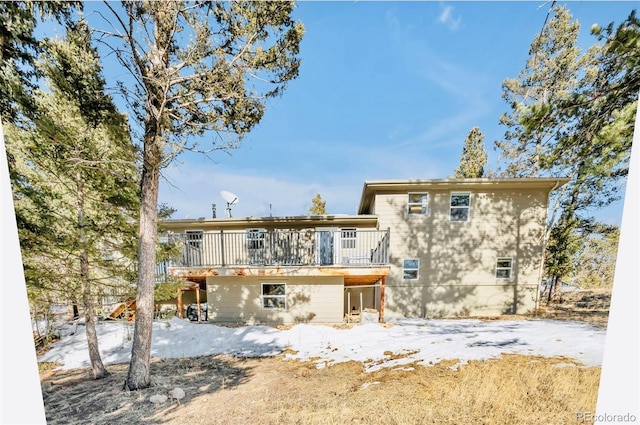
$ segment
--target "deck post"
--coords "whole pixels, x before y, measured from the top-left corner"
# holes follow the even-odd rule
[[[197,285],[195,289],[196,291],[196,299],[197,307],[198,323],[202,322],[201,321],[201,315],[200,296],[200,285],[198,282]]]
[[[385,294],[385,284],[386,276],[382,276],[381,278],[380,293],[380,315],[379,320],[380,322],[384,322],[384,314]]]
[[[221,260],[222,266],[225,266],[225,258],[224,239],[224,234],[223,230],[220,230],[220,242]]]

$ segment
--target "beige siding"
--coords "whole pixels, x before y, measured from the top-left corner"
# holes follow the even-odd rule
[[[343,278],[339,276],[307,277],[298,277],[284,276],[280,278],[242,277],[231,276],[227,277],[214,276],[207,278],[207,288],[208,320],[215,322],[248,323],[252,324],[263,323],[299,323],[303,322],[330,323],[341,322],[343,317]],[[262,308],[261,297],[261,283],[286,283],[286,296],[287,308],[282,310],[270,310]]]
[[[466,222],[450,222],[450,190],[429,190],[428,214],[424,215],[407,215],[408,194],[377,194],[375,214],[379,216],[380,228],[390,228],[391,273],[387,279],[386,314],[423,317],[459,314],[467,309],[475,314],[519,313],[532,309],[535,304],[535,296],[514,296],[514,287],[520,292],[527,292],[538,283],[542,258],[547,199],[546,191],[539,189],[514,190],[493,188],[487,191],[471,190],[470,219]],[[404,280],[402,274],[403,259],[416,258],[420,260],[419,278],[414,280]],[[495,271],[497,258],[512,258],[512,277],[508,279],[496,279]]]
[[[537,290],[537,286],[507,285],[435,285],[391,286],[386,289],[387,300],[396,300],[392,307],[387,303],[385,310],[385,319],[396,317],[418,317],[433,318],[463,316],[492,316],[506,314],[513,314],[513,304],[518,305],[517,314],[525,314],[534,311]],[[397,300],[411,300],[411,303],[398,302]]]

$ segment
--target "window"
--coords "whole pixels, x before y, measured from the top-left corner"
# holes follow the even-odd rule
[[[403,262],[403,280],[409,280],[418,279],[419,273],[418,274],[420,259],[404,259]]]
[[[188,246],[195,249],[201,249],[202,245],[203,236],[203,232],[201,231],[186,231],[185,233]]]
[[[454,222],[464,222],[469,220],[470,200],[470,193],[451,193],[450,208],[450,221]]]
[[[413,214],[427,214],[428,208],[428,193],[408,193],[408,214],[412,215]]]
[[[247,232],[247,248],[250,250],[254,250],[263,249],[264,245],[265,231],[262,229],[248,229]]]
[[[202,256],[203,231],[186,231],[185,233],[186,245],[183,251],[183,260],[185,265],[190,266],[201,266],[203,261]]]
[[[280,309],[286,309],[286,285],[283,283],[262,283],[262,291],[261,295],[262,299],[262,308],[271,310]]]
[[[512,275],[512,258],[498,258],[496,265],[496,279],[510,279]]]
[[[341,234],[341,245],[343,249],[352,249],[356,248],[356,229],[342,229]]]

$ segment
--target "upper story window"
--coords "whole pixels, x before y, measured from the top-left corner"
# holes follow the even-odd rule
[[[203,231],[186,231],[185,234],[187,245],[191,248],[198,249],[202,249]]]
[[[352,249],[356,248],[356,236],[357,232],[356,229],[341,229],[341,247],[344,249]]]
[[[249,229],[246,236],[247,242],[247,248],[251,250],[256,250],[264,248],[265,230],[264,229]]]
[[[428,193],[408,193],[408,214],[427,214],[428,210]]]
[[[469,220],[470,212],[470,192],[452,192],[450,200],[450,221],[455,222],[465,222]]]
[[[496,264],[496,279],[510,279],[512,276],[512,266],[513,262],[512,258],[508,258],[498,258]]]

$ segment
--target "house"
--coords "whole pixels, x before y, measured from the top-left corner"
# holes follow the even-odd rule
[[[165,237],[181,246],[181,255],[173,260],[167,269],[171,275],[185,281],[187,289],[195,289],[196,302],[206,299],[209,322],[254,323],[340,322],[373,313],[382,321],[390,317],[484,316],[527,313],[535,309],[542,269],[549,193],[568,182],[566,178],[483,179],[407,180],[365,181],[356,215],[166,220],[163,224],[169,233]]]

